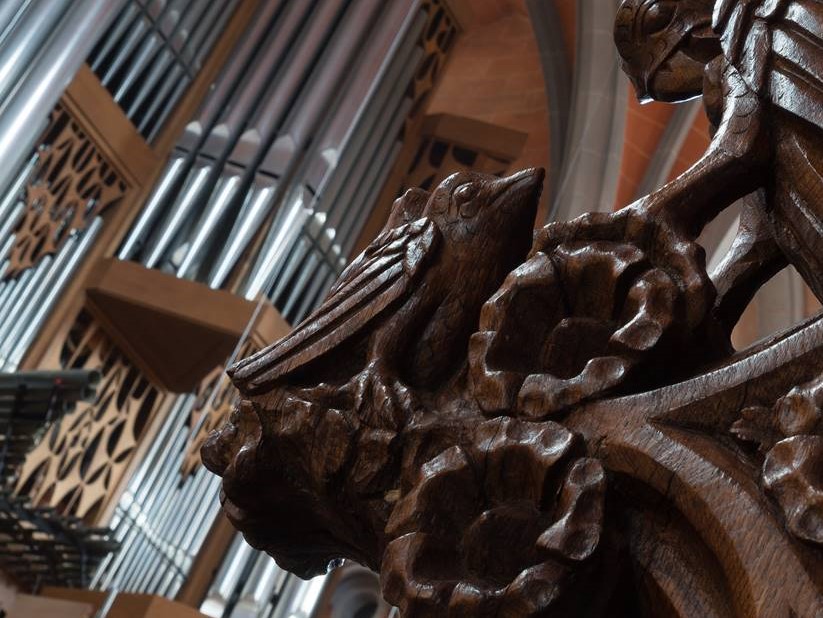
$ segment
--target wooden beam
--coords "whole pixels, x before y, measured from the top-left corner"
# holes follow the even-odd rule
[[[114,258],[104,258],[98,262],[88,279],[87,308],[117,345],[152,381],[172,392],[186,392],[192,390],[214,367],[224,363],[253,320],[261,324],[261,340],[269,342],[288,334],[290,327],[267,300],[259,310],[256,303],[221,290],[214,290],[203,284],[177,278],[172,275]]]

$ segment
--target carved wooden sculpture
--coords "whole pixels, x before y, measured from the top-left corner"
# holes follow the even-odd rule
[[[823,3],[818,0],[624,0],[617,19],[616,41],[626,69],[641,95],[674,102],[702,93],[717,131],[706,155],[683,176],[617,213],[591,215],[539,229],[528,248],[542,173],[531,169],[504,180],[462,173],[445,180],[431,195],[413,190],[397,201],[386,229],[341,278],[322,307],[288,337],[239,363],[230,372],[245,399],[202,449],[206,466],[223,477],[224,509],[251,544],[271,553],[282,566],[305,576],[322,572],[333,558],[348,557],[380,571],[384,595],[407,616],[823,616],[823,321],[817,319],[742,352],[732,351],[727,336],[757,287],[789,261],[797,267],[819,298],[823,296],[820,201],[823,196],[823,54]],[[717,211],[752,193],[737,241],[713,283],[695,238]]]

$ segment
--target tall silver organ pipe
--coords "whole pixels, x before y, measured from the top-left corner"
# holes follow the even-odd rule
[[[118,256],[252,298],[265,294],[282,309],[291,307],[289,319],[299,319],[341,270],[373,200],[397,152],[397,136],[411,104],[406,91],[424,51],[417,45],[426,18],[415,0],[386,3],[373,0],[310,0],[298,3],[271,0],[260,6],[252,28],[219,76],[211,92],[181,138],[164,175],[118,252]],[[288,262],[308,260],[313,271],[304,291],[288,284],[290,296],[274,297],[274,291],[283,287],[282,278],[296,271]],[[339,200],[340,187],[366,184],[368,188]],[[241,273],[237,269],[242,258],[251,265]]]
[[[300,0],[265,0],[171,154],[167,167],[117,252],[117,257],[252,298],[274,302],[289,321],[299,320],[314,308],[341,270],[398,152],[400,130],[411,109],[410,87],[425,55],[420,43],[427,18],[419,0]],[[180,588],[216,514],[219,480],[201,468],[185,479],[180,472],[186,452],[186,428],[196,401],[191,395],[177,397],[153,448],[139,467],[117,509],[112,525],[123,548],[99,568],[93,585],[97,588],[172,595]],[[278,569],[271,559],[251,550],[238,536],[219,569],[202,609],[207,615],[228,617],[310,617],[329,579],[324,576],[306,583]],[[135,20],[134,11],[123,10],[123,20]]]
[[[9,185],[32,150],[45,121],[101,34],[127,0],[30,0],[4,0],[0,9],[0,195],[6,195]]]
[[[239,0],[127,0],[89,56],[89,65],[140,132],[149,140],[155,137],[172,109],[196,75],[237,6]]]
[[[103,221],[99,216],[88,223],[86,228],[74,231],[61,246],[55,256],[45,255],[27,269],[13,277],[7,275],[9,252],[16,239],[16,227],[26,213],[25,187],[32,177],[39,158],[39,151],[20,167],[0,200],[0,280],[2,284],[2,301],[0,305],[0,371],[13,371],[17,369],[59,298],[61,293],[85,259],[102,227]]]
[[[87,222],[85,229],[76,231],[64,242],[55,256],[45,256],[29,268],[13,277],[7,274],[9,252],[15,241],[17,226],[26,213],[25,188],[33,173],[40,154],[40,146],[37,142],[53,109],[99,37],[124,4],[126,0],[3,0],[0,4],[0,230],[2,297],[0,308],[0,370],[14,371],[21,362],[63,290],[86,256],[103,224],[100,218]]]

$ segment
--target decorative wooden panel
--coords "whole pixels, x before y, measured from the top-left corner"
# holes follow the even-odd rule
[[[519,157],[528,135],[515,130],[464,117],[447,114],[425,115],[415,130],[415,137],[408,136],[404,149],[408,156],[400,156],[355,247],[361,250],[383,225],[388,217],[388,205],[410,188],[432,189],[450,174],[461,171],[472,171],[500,176],[506,173],[511,163]]]
[[[457,24],[444,4],[441,0],[427,0],[422,3],[422,8],[427,14],[427,22],[423,31],[421,45],[424,51],[424,57],[418,68],[411,86],[411,95],[414,101],[406,124],[408,128],[423,111],[427,100],[447,59],[447,55],[458,32]]]
[[[36,167],[25,187],[25,211],[15,230],[16,237],[9,256],[10,263],[4,275],[5,279],[15,277],[38,262],[44,255],[55,254],[71,234],[84,229],[102,212],[119,204],[123,199],[128,187],[121,175],[110,165],[95,144],[62,106],[58,105],[52,113],[49,124],[43,135]]]
[[[526,134],[513,130],[468,118],[447,114],[427,115],[422,126],[419,144],[414,157],[411,161],[396,192],[397,197],[407,189],[417,187],[430,191],[450,174],[461,171],[472,171],[500,176],[506,173],[510,165],[520,154],[527,138]]]
[[[87,313],[81,312],[61,346],[60,359],[62,368],[80,368],[97,369],[103,374],[93,403],[79,403],[74,411],[49,427],[45,436],[27,457],[21,469],[16,489],[18,493],[28,493],[35,504],[55,507],[62,513],[90,519],[116,488],[149,421],[163,403],[163,394],[145,378],[120,351]]]
[[[430,136],[424,138],[404,182],[404,188],[418,187],[428,190],[437,185],[446,175],[458,171],[474,170],[501,176],[508,167],[508,162],[484,155],[477,150],[467,148]]]
[[[199,386],[196,392],[196,400],[191,412],[189,423],[190,434],[182,467],[181,472],[184,477],[194,472],[201,463],[200,448],[212,431],[226,422],[239,396],[237,390],[226,375],[224,364],[214,368]],[[260,349],[249,339],[244,344],[239,351],[238,358],[245,358]]]

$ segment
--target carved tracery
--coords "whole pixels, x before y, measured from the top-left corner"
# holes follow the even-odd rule
[[[42,257],[56,253],[70,235],[83,229],[104,211],[117,205],[123,198],[127,189],[125,181],[107,161],[98,148],[64,109],[58,105],[52,113],[48,126],[44,132],[35,168],[25,186],[23,199],[25,206],[22,216],[14,231],[16,235],[9,256],[10,263],[3,276],[7,278],[16,276],[37,263]]]
[[[75,409],[48,427],[43,438],[27,456],[19,472],[16,491],[29,496],[33,504],[53,506],[64,514],[91,519],[116,488],[134,454],[137,444],[149,422],[163,404],[163,395],[126,357],[88,314],[81,313],[67,335],[60,352],[61,367],[66,369],[85,368],[100,371],[102,377],[93,402],[78,402]]]

